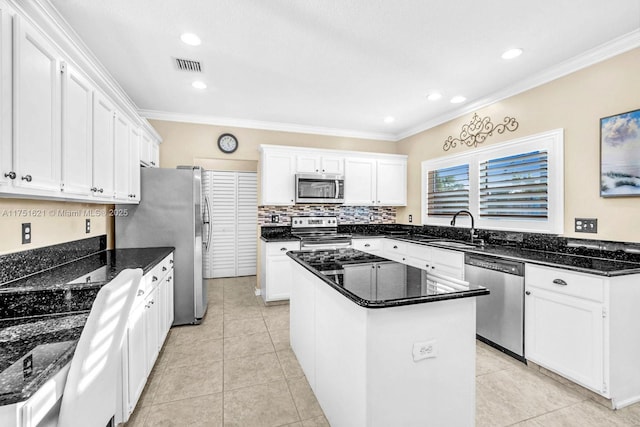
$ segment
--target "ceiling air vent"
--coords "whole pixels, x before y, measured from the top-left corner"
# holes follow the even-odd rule
[[[198,61],[189,60],[187,59],[175,58],[176,64],[179,70],[184,71],[198,72],[202,72],[201,65],[202,64]]]

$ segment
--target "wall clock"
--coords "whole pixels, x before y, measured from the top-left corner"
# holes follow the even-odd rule
[[[220,135],[217,142],[219,149],[223,152],[227,154],[233,153],[238,147],[238,142],[237,138],[233,135],[229,133],[225,133]]]

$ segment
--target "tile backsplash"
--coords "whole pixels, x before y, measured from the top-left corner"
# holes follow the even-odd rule
[[[396,221],[396,207],[358,206],[326,205],[296,205],[292,206],[258,206],[258,222],[260,226],[266,225],[273,226],[291,226],[291,216],[337,216],[339,224],[394,224]],[[276,215],[280,218],[278,223],[272,222],[272,215]]]

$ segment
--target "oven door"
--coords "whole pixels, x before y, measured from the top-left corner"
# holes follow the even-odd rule
[[[344,179],[342,175],[317,174],[298,174],[296,177],[296,203],[344,203]]]

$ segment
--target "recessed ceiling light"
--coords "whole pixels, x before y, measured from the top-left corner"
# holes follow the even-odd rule
[[[181,36],[181,40],[186,44],[193,46],[197,46],[201,44],[201,40],[196,34],[190,33],[183,33]]]
[[[395,121],[395,118],[391,116],[388,116],[384,118],[384,122],[387,123],[391,123]]]
[[[461,103],[467,100],[466,99],[464,96],[457,95],[459,96],[453,96],[455,97],[451,98],[450,102],[453,103],[458,104],[456,103]]]
[[[508,50],[504,52],[501,56],[503,59],[513,59],[519,56],[523,53],[523,50],[519,48],[514,48]]]
[[[194,81],[192,84],[193,87],[197,89],[205,89],[207,86],[204,82],[200,81]]]
[[[427,98],[430,101],[434,101],[438,100],[442,98],[442,96],[441,94],[437,92],[433,92],[428,95]]]

